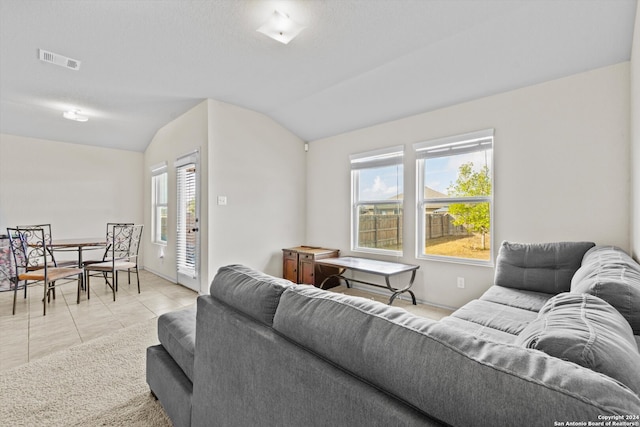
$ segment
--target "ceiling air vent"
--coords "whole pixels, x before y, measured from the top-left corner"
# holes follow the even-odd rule
[[[66,57],[62,55],[40,49],[39,50],[39,58],[41,61],[50,63],[70,69],[75,70],[79,70],[81,61]]]

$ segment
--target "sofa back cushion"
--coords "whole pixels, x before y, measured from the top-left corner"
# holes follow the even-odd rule
[[[361,427],[388,426],[425,427],[442,425],[416,409],[395,398],[383,390],[373,387],[335,365],[326,361],[268,327],[206,294],[198,299],[197,316],[198,320],[193,393],[191,397],[192,414],[191,423],[175,425],[199,427],[224,426],[287,427],[338,426]]]
[[[564,359],[609,376],[626,385],[640,396],[640,357],[633,333],[628,323],[616,309],[600,298],[587,294],[561,293],[548,301],[539,313],[538,318],[527,326],[518,336],[515,343],[524,347],[540,350],[552,356]]]
[[[620,312],[630,324],[635,335],[640,335],[640,266],[625,252],[619,248],[611,246],[596,246],[588,251],[583,258],[582,266],[573,277],[571,285],[571,292],[578,293],[587,293],[598,297],[606,301]]]
[[[306,349],[368,383],[396,397],[450,425],[470,425],[471,420],[484,420],[492,425],[509,425],[515,420],[534,420],[541,425],[551,424],[559,419],[597,420],[602,413],[640,413],[640,398],[629,389],[601,374],[539,352],[510,344],[492,342],[472,335],[451,325],[412,315],[404,310],[361,298],[346,296],[309,287],[298,286],[287,289],[282,295],[273,324],[274,329]]]
[[[504,241],[501,245],[497,259],[494,284],[499,286],[552,294],[569,291],[571,286],[571,279],[580,266],[585,252],[594,246],[594,242],[571,242],[537,243],[524,244]]]
[[[219,269],[210,286],[210,294],[217,299],[234,308],[269,326],[272,325],[274,315],[282,293],[286,288],[294,285],[290,281],[270,276],[242,265],[228,265]]]

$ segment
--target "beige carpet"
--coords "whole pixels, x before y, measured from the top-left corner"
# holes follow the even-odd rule
[[[156,318],[148,321],[119,330],[109,335],[71,348],[4,372],[0,372],[0,426],[172,426],[158,402],[152,398],[145,380],[146,347],[157,343]]]

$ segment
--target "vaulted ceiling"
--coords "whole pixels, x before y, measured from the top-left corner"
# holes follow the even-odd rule
[[[309,141],[521,87],[629,60],[637,0],[291,0],[0,0],[0,133],[11,134],[143,152],[159,128],[208,97],[264,113],[303,139]],[[277,8],[307,28],[286,46],[255,31]],[[39,48],[82,61],[77,72],[38,60]],[[83,123],[62,119],[62,112],[75,108],[90,119]]]

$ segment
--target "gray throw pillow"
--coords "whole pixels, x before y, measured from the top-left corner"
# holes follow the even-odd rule
[[[581,267],[575,274],[571,283],[571,293],[587,293],[598,297],[606,301],[620,312],[630,324],[635,335],[640,335],[640,266],[625,252],[621,249],[613,246],[596,246],[588,251],[585,255]]]
[[[596,244],[589,242],[528,243],[530,244],[514,243],[505,241],[501,245],[497,259],[494,283],[499,286],[552,294],[570,291],[571,279],[580,266],[585,253]]]
[[[555,357],[569,361],[606,375],[618,381],[640,395],[640,354],[632,331],[628,323],[617,310],[600,298],[587,294],[562,293],[550,299],[540,311],[537,319],[524,328],[514,342],[522,347],[537,349]]]

